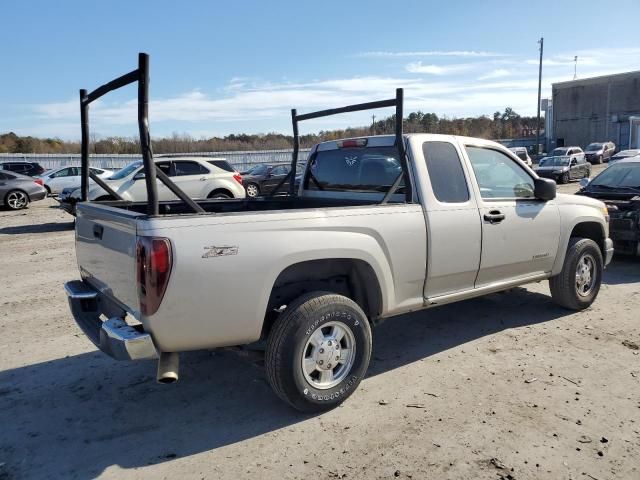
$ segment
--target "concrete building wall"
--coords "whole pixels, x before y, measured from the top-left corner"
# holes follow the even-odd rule
[[[590,78],[554,84],[552,88],[553,120],[553,131],[554,147],[564,143],[565,146],[576,145],[583,147],[594,141],[612,141],[621,149],[629,148],[632,116],[640,116],[640,71],[621,74]]]

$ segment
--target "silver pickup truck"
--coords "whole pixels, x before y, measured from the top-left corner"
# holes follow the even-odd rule
[[[599,292],[604,266],[610,262],[614,250],[608,235],[608,215],[604,203],[584,196],[557,195],[554,181],[540,178],[516,156],[499,144],[481,139],[427,134],[398,134],[322,142],[312,148],[298,191],[286,197],[198,201],[199,213],[191,213],[184,201],[160,202],[157,214],[149,215],[146,204],[118,201],[77,204],[76,247],[81,279],[65,284],[71,309],[78,325],[100,349],[118,360],[158,359],[158,381],[169,382],[178,378],[178,352],[265,343],[265,367],[269,382],[279,397],[301,411],[317,411],[334,407],[351,395],[366,374],[372,350],[372,324],[387,318],[548,279],[553,301],[573,311],[589,307]]]

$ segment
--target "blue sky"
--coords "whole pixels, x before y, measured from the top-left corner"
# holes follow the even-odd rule
[[[186,132],[198,138],[233,133],[290,132],[290,108],[300,112],[392,97],[396,87],[405,87],[406,111],[419,110],[450,116],[489,115],[508,106],[523,114],[535,114],[537,87],[537,39],[545,37],[543,95],[550,93],[551,83],[573,79],[573,56],[578,55],[578,78],[640,69],[640,37],[636,34],[640,11],[639,0],[616,0],[614,14],[610,1],[399,1],[227,1],[119,1],[58,1],[5,2],[0,37],[3,67],[0,76],[0,132],[79,139],[78,88],[90,89],[135,68],[139,50],[151,54],[151,132],[154,137]],[[92,105],[92,132],[100,136],[136,134],[135,87],[129,87]],[[303,132],[370,123],[368,112],[305,122]],[[379,116],[392,113],[381,109]]]

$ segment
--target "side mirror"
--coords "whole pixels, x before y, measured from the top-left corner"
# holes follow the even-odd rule
[[[534,180],[534,194],[535,198],[546,201],[554,199],[556,196],[556,190],[557,186],[555,181],[545,178],[538,178]]]
[[[584,188],[589,185],[589,184],[591,180],[588,178],[582,178],[579,183],[582,188]]]
[[[136,181],[142,179],[144,179],[146,177],[144,172],[138,172],[138,173],[134,175],[133,180]]]

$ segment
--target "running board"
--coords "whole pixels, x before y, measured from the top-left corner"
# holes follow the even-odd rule
[[[429,307],[441,305],[445,305],[451,303],[505,290],[518,286],[547,279],[550,277],[550,272],[546,272],[512,280],[494,283],[477,288],[470,289],[454,293],[425,298],[425,306]]]

